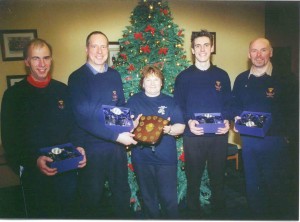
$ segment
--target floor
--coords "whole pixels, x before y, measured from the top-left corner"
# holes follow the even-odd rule
[[[251,216],[248,211],[246,198],[245,195],[245,183],[242,165],[242,157],[240,160],[240,166],[239,171],[235,169],[235,160],[228,160],[226,170],[225,190],[226,196],[226,207],[227,215],[221,220],[251,220]],[[18,176],[14,174],[6,164],[2,154],[0,154],[0,218],[26,218],[25,214],[21,187],[19,183]],[[103,201],[103,211],[106,219],[111,219],[111,208],[108,195]],[[289,220],[299,220],[298,208],[295,208],[287,218]],[[185,207],[184,203],[180,203],[180,212],[183,219],[187,219],[184,217],[185,211]],[[205,220],[214,220],[213,215],[210,216],[209,209],[202,219]],[[141,212],[134,212],[134,219],[141,219]],[[298,200],[296,200],[298,204]]]

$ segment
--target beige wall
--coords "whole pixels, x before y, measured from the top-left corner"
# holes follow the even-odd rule
[[[39,37],[45,39],[52,45],[54,53],[53,56],[54,61],[53,78],[66,83],[71,72],[76,69],[85,62],[85,39],[87,34],[95,30],[100,30],[107,34],[110,41],[116,41],[122,37],[122,32],[126,26],[130,26],[130,15],[135,6],[138,4],[138,0],[19,0],[2,0],[0,3],[0,29],[37,29]],[[187,58],[191,61],[190,44],[190,36],[192,31],[196,31],[204,28],[217,33],[217,54],[213,56],[213,63],[218,66],[224,69],[229,73],[232,83],[237,75],[247,68],[247,49],[249,41],[258,36],[264,36],[265,31],[264,22],[264,3],[258,2],[244,2],[215,1],[211,2],[187,0],[171,0],[169,5],[175,23],[185,30],[185,47],[187,54]],[[16,61],[4,62],[0,60],[0,98],[2,98],[3,93],[6,88],[6,76],[25,73],[23,61]]]

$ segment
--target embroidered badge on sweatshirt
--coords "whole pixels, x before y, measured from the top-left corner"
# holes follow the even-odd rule
[[[164,106],[160,106],[159,108],[158,106],[158,113],[164,115],[165,115],[165,109],[168,107]]]
[[[118,100],[118,96],[116,91],[112,91],[112,101],[117,101]]]
[[[275,92],[274,88],[268,88],[266,92],[266,94],[267,98],[274,98]]]
[[[216,91],[221,91],[222,85],[221,87],[221,82],[220,81],[216,81],[215,87],[216,89]]]
[[[58,101],[58,108],[60,109],[64,109],[65,107],[64,101],[61,99],[59,100]]]

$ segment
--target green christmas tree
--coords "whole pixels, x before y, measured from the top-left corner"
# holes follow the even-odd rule
[[[164,93],[172,96],[176,76],[184,69],[190,65],[186,58],[185,52],[183,48],[183,29],[180,29],[174,22],[167,2],[163,2],[160,0],[141,0],[131,14],[131,26],[127,26],[125,31],[123,31],[123,38],[119,39],[120,51],[115,59],[113,57],[113,67],[121,73],[124,91],[126,99],[139,91],[140,73],[143,67],[149,64],[155,65],[161,69],[165,78],[165,85],[162,90]],[[186,179],[184,169],[184,156],[181,138],[177,138],[178,164],[178,201],[181,201],[186,196]],[[135,210],[140,209],[140,204],[138,196],[138,187],[132,166],[129,150],[128,154],[129,180],[132,195],[131,200]],[[202,183],[200,191],[200,199],[202,205],[209,204],[210,193],[208,176],[206,170],[202,179]]]

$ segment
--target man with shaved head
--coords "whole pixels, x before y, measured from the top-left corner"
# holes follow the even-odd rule
[[[285,219],[287,215],[286,210],[288,205],[285,198],[286,196],[284,192],[288,189],[282,185],[287,181],[286,169],[286,163],[289,162],[286,135],[287,127],[286,122],[284,102],[288,100],[285,93],[285,88],[278,72],[273,66],[270,60],[273,55],[273,49],[269,40],[264,38],[258,38],[250,42],[248,56],[252,64],[250,69],[237,76],[233,87],[234,109],[234,114],[236,119],[240,118],[240,114],[244,111],[272,113],[272,124],[265,137],[255,137],[247,135],[241,135],[242,143],[242,154],[244,166],[246,183],[246,189],[248,204],[251,214],[254,219]]]

